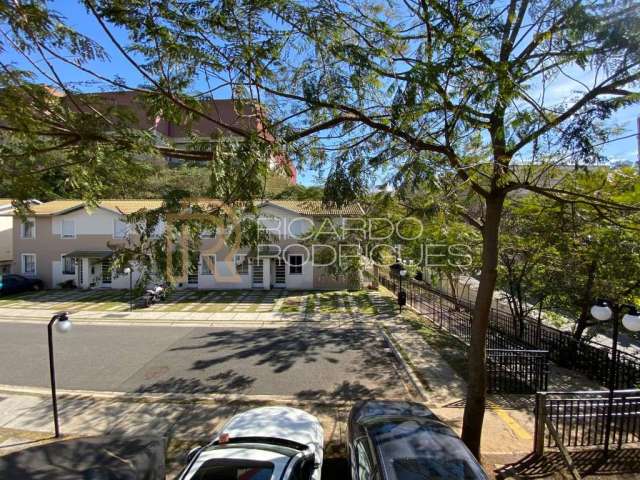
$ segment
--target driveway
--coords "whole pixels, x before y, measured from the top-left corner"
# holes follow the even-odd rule
[[[185,327],[77,325],[67,334],[54,336],[58,387],[66,389],[136,392],[166,392],[290,396],[302,399],[357,399],[365,397],[405,398],[408,391],[395,359],[376,328],[367,326],[343,328],[296,323],[276,328],[189,328]],[[41,325],[0,323],[0,337],[4,346],[0,351],[0,384],[44,387],[49,386],[46,329]]]

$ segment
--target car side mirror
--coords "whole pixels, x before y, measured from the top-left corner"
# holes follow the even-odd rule
[[[204,447],[198,446],[196,446],[189,451],[186,456],[186,463],[190,463],[197,455],[202,449]]]

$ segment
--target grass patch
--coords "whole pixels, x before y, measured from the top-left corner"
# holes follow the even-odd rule
[[[336,313],[340,311],[340,306],[338,302],[338,295],[334,292],[326,292],[319,295],[320,296],[319,311],[323,313]]]
[[[315,296],[312,294],[307,294],[306,297],[305,309],[305,313],[313,313],[315,310]]]

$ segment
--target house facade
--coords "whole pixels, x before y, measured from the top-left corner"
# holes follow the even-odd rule
[[[336,276],[326,268],[314,264],[312,249],[302,240],[314,228],[326,221],[338,226],[348,218],[362,215],[362,208],[356,204],[338,208],[325,208],[319,201],[265,201],[259,203],[257,220],[263,230],[269,233],[269,241],[251,249],[247,247],[228,245],[221,230],[201,233],[196,262],[186,263],[182,272],[174,276],[173,281],[178,288],[209,289],[243,289],[254,288],[321,289],[350,288],[355,286],[353,276]],[[137,242],[136,230],[126,222],[126,215],[145,209],[150,210],[162,206],[162,200],[107,200],[92,208],[87,208],[83,202],[75,200],[59,200],[32,206],[32,214],[26,219],[11,215],[13,248],[12,271],[25,276],[40,278],[48,288],[55,288],[67,283],[82,288],[129,288],[129,281],[138,282],[140,272],[136,265],[132,265],[132,276],[113,270],[111,263],[115,249]],[[156,234],[160,235],[166,224],[161,223]]]

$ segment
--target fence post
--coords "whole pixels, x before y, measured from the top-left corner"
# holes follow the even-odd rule
[[[546,406],[546,392],[536,392],[535,415],[534,451],[535,455],[541,456],[544,454],[545,438],[545,428]]]

